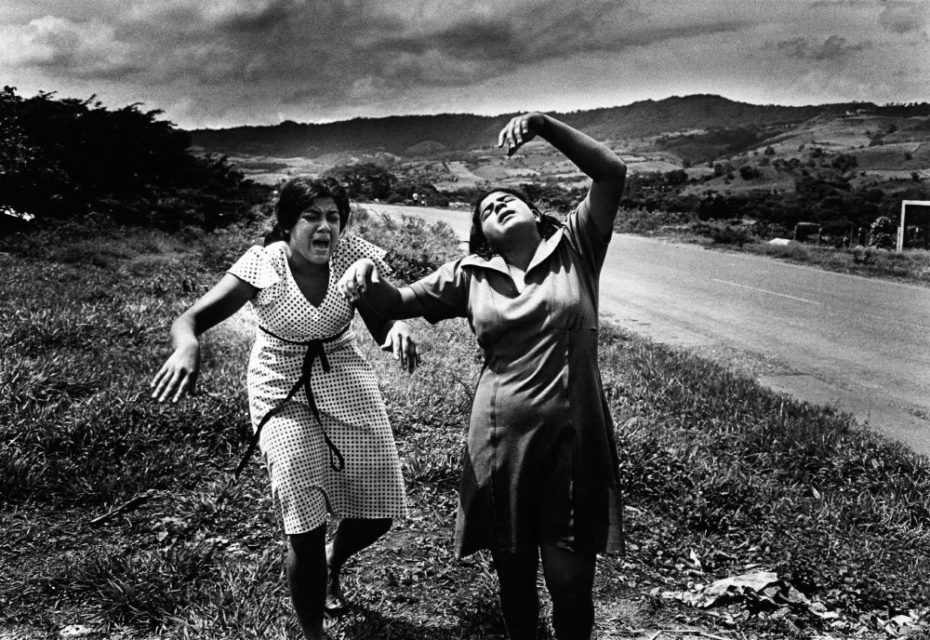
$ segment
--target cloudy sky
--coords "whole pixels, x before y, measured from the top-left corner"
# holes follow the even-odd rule
[[[561,111],[628,104],[640,100],[710,92],[746,102],[796,105],[855,100],[885,102],[930,101],[930,0],[18,0],[4,0],[0,6],[0,81],[26,96],[44,90],[79,99],[95,94],[110,108],[141,101],[146,109],[163,109],[166,118],[185,128],[277,123],[283,120],[314,122],[402,114],[452,112],[494,114],[531,109]]]

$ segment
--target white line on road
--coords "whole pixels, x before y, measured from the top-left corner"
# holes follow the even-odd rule
[[[717,279],[712,279],[712,281],[752,290],[755,291],[772,295],[786,298],[805,303],[822,306],[822,303],[806,299],[772,291],[754,287],[734,282]]]

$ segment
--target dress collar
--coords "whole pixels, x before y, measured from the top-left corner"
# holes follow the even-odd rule
[[[542,239],[531,261],[526,270],[526,274],[547,260],[555,250],[564,236],[564,227],[560,227],[551,237]],[[461,266],[467,266],[483,268],[497,271],[509,277],[510,273],[502,256],[494,253],[488,260],[475,254],[470,254],[461,260]]]

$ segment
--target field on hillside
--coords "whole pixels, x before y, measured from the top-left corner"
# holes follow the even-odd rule
[[[736,198],[764,194],[794,195],[799,181],[821,181],[821,190],[807,188],[802,199],[811,208],[845,193],[851,187],[858,190],[877,188],[891,197],[917,187],[930,178],[930,131],[924,118],[908,118],[855,112],[847,115],[817,116],[805,122],[752,129],[696,129],[639,137],[627,137],[603,140],[626,161],[631,176],[668,176],[686,169],[685,179],[672,188],[663,185],[662,191],[688,198],[703,198],[713,193]],[[268,185],[298,174],[320,175],[334,166],[370,161],[420,184],[429,184],[440,192],[451,193],[498,184],[514,186],[531,183],[569,189],[583,187],[588,179],[547,143],[534,139],[510,158],[496,147],[496,140],[488,139],[484,145],[459,151],[425,149],[423,156],[401,156],[380,151],[368,153],[334,153],[312,158],[275,158],[241,155],[230,159],[250,178]],[[853,203],[851,212],[840,209],[829,214],[835,218],[858,215],[863,203]],[[649,199],[649,190],[644,194],[629,193],[631,198]]]
[[[202,293],[263,230],[249,227],[174,235],[129,228],[72,225],[31,237],[15,237],[0,244],[0,352],[0,572],[0,638],[32,639],[54,637],[73,624],[89,638],[297,638],[282,576],[283,543],[261,463],[256,456],[238,483],[228,473],[248,438],[243,373],[252,330],[247,314],[208,333],[200,394],[168,407],[149,400],[147,382],[167,352],[167,328],[174,315]],[[847,416],[780,397],[717,365],[604,328],[599,357],[616,432],[626,495],[627,556],[601,558],[595,591],[599,639],[655,639],[661,630],[680,638],[925,638],[930,600],[930,464],[858,428]],[[503,638],[493,571],[486,553],[456,560],[450,544],[464,427],[481,357],[464,322],[417,323],[425,364],[407,377],[364,336],[362,342],[379,375],[403,462],[412,516],[346,569],[350,612],[329,624],[333,638],[479,640]],[[365,236],[390,248],[442,245],[424,225],[365,223]],[[719,600],[706,588],[717,581],[750,575],[747,587]]]

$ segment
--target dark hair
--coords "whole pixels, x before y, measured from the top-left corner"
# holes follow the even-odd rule
[[[475,202],[469,239],[469,253],[475,254],[486,259],[490,258],[493,254],[482,229],[480,208],[483,201],[491,194],[499,192],[510,194],[525,203],[538,218],[537,228],[542,238],[549,238],[563,225],[558,219],[548,214],[542,213],[538,207],[519,189],[503,187],[490,189],[480,194]]]
[[[289,180],[282,187],[275,207],[276,221],[273,229],[265,238],[266,245],[279,240],[286,240],[290,231],[294,226],[302,213],[308,209],[316,199],[330,197],[335,201],[340,219],[340,229],[344,229],[348,222],[350,214],[350,205],[348,197],[343,187],[334,178],[328,177],[317,179],[302,177],[297,177]]]

